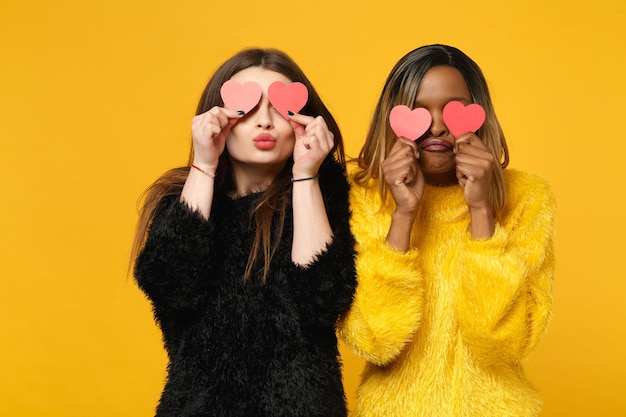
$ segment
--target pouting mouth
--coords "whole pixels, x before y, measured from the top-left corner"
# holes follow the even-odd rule
[[[275,142],[276,140],[273,136],[267,133],[262,133],[258,135],[253,139],[256,142]]]
[[[425,139],[418,143],[418,146],[422,149],[427,150],[440,151],[453,150],[453,144],[447,141],[442,139],[431,138],[429,139]]]

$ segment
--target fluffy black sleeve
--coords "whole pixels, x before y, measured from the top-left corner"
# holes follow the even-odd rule
[[[345,173],[341,167],[334,160],[322,166],[320,170],[320,186],[333,235],[333,239],[311,264],[303,267],[290,263],[289,281],[303,321],[309,325],[326,326],[332,326],[336,323],[338,316],[347,311],[352,301],[356,285],[355,256],[355,241],[350,229],[349,186]]]
[[[136,260],[134,272],[137,284],[152,302],[157,320],[165,315],[187,310],[193,310],[206,296],[208,289],[208,278],[211,274],[209,261],[211,250],[213,224],[191,209],[179,200],[179,196],[167,196],[161,201],[154,214],[145,244]]]

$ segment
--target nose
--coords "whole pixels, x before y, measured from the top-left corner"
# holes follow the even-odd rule
[[[437,114],[432,113],[432,122],[429,131],[430,135],[434,137],[442,137],[448,135],[449,131],[448,128],[444,122],[442,112],[438,112]]]
[[[270,130],[274,127],[273,116],[271,109],[271,105],[267,99],[263,99],[254,113],[255,123],[256,127],[260,129],[266,130]]]
[[[273,125],[272,121],[268,118],[267,120],[263,119],[261,119],[257,120],[256,127],[265,130],[271,130],[273,126]]]

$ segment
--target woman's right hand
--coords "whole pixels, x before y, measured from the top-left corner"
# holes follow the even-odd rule
[[[413,142],[399,137],[386,159],[381,164],[383,178],[396,204],[396,209],[392,214],[390,228],[386,240],[390,246],[401,252],[405,252],[411,249],[411,233],[417,211],[424,189],[424,178],[417,162],[419,155],[417,145]]]
[[[424,177],[418,165],[419,152],[416,143],[403,138],[399,138],[394,145],[386,159],[382,162],[381,166],[384,180],[396,204],[396,212],[405,215],[413,216],[415,215],[424,190]]]
[[[208,111],[198,115],[192,119],[192,133],[194,152],[194,159],[193,163],[207,172],[214,173],[217,168],[220,156],[224,150],[226,138],[230,130],[242,116],[237,114],[235,111],[221,107],[215,106]]]

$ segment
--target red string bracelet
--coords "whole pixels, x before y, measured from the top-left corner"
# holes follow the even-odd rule
[[[215,178],[217,176],[213,173],[210,173],[193,164],[191,164],[191,168],[192,167],[199,171],[203,174],[211,178]]]

